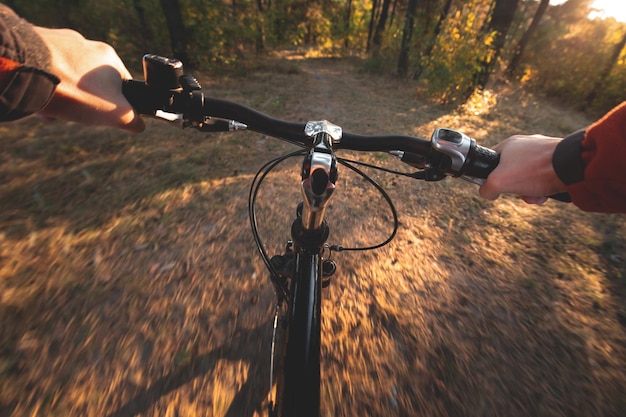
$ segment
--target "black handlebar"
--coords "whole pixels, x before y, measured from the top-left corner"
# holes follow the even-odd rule
[[[207,131],[228,130],[227,125],[222,128],[214,124],[216,119],[232,120],[245,124],[247,129],[302,146],[308,146],[310,142],[304,131],[305,124],[283,121],[234,102],[204,96],[200,89],[186,90],[161,88],[136,80],[128,80],[123,82],[123,93],[134,108],[141,114],[156,116],[159,111],[169,114],[183,114],[181,123],[191,122],[190,126]],[[334,145],[334,149],[346,149],[360,151],[376,151],[385,152],[399,150],[425,158],[425,166],[419,168],[426,169],[430,168],[440,170],[442,175],[431,178],[436,180],[444,178],[444,174],[459,175],[466,175],[477,178],[485,178],[497,165],[500,156],[492,150],[476,145],[470,151],[463,171],[452,172],[446,156],[434,150],[430,140],[411,136],[399,135],[361,135],[343,131],[341,140]]]
[[[311,140],[305,133],[305,124],[289,122],[274,118],[253,109],[234,102],[205,96],[198,82],[193,77],[183,74],[181,61],[152,55],[145,55],[143,60],[145,81],[131,80],[124,81],[122,89],[125,96],[138,113],[159,117],[178,124],[182,127],[192,127],[202,131],[221,131],[236,130],[238,126],[304,147],[311,146]],[[500,155],[493,150],[477,145],[475,141],[458,132],[448,129],[437,129],[443,133],[435,140],[435,135],[429,140],[411,136],[391,135],[362,135],[344,132],[339,142],[333,144],[333,148],[363,151],[399,152],[405,162],[424,171],[423,180],[442,180],[446,175],[461,176],[479,184],[498,166]],[[566,194],[551,197],[564,201],[569,198]]]
[[[147,84],[143,81],[135,80],[128,80],[123,82],[123,93],[128,100],[138,113],[146,115],[156,115],[158,111],[175,114],[179,113],[196,122],[200,122],[206,118],[214,118],[238,121],[246,125],[246,129],[270,136],[302,146],[310,145],[310,139],[304,132],[305,123],[297,123],[280,120],[240,104],[225,100],[203,96],[202,98],[194,99],[194,94],[158,88]],[[402,150],[420,155],[426,156],[431,149],[429,140],[410,136],[394,135],[360,135],[343,131],[341,141],[334,145],[334,149],[347,149],[359,151],[381,151]],[[202,111],[192,109],[194,105],[201,106]]]

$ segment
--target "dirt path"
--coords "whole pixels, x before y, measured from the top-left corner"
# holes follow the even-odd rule
[[[246,201],[248,185],[260,164],[290,147],[250,133],[209,137],[150,122],[147,133],[136,137],[109,130],[31,121],[0,127],[0,416],[263,416],[267,389],[271,307],[274,297],[249,233]],[[490,204],[478,198],[474,186],[456,181],[428,184],[372,173],[391,194],[401,216],[401,228],[393,244],[374,252],[335,255],[340,267],[323,301],[322,404],[323,416],[621,416],[626,414],[626,316],[624,287],[626,278],[626,222],[622,216],[594,216],[554,202],[540,208],[526,206],[511,196]],[[350,131],[369,133],[386,131],[427,136],[436,125],[462,129],[487,145],[514,132],[565,134],[588,123],[582,116],[552,107],[530,96],[501,89],[475,98],[464,108],[450,109],[418,99],[411,84],[362,74],[352,60],[270,60],[242,77],[212,77],[202,81],[213,95],[246,103],[265,112],[291,120],[328,119]],[[333,223],[332,244],[363,245],[385,237],[390,228],[385,205],[362,179],[342,170],[339,192],[329,213]],[[282,248],[298,194],[296,160],[269,178],[260,200],[261,229],[271,253]],[[389,156],[368,155],[366,160],[392,166]]]

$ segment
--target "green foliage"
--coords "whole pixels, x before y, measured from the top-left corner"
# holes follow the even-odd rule
[[[479,63],[489,52],[489,46],[493,40],[493,34],[485,34],[482,29],[488,12],[489,3],[482,0],[471,0],[448,16],[430,56],[421,57],[421,65],[424,69],[422,80],[428,94],[443,101],[451,101],[462,97],[466,97],[474,85],[474,77],[479,69]]]
[[[186,49],[193,65],[203,68],[219,66],[235,67],[259,52],[292,48],[313,49],[325,54],[362,53],[366,50],[373,0],[178,0],[185,30]],[[610,19],[592,21],[587,18],[592,0],[570,0],[559,6],[550,6],[525,51],[516,77],[527,87],[544,92],[557,100],[602,112],[623,100],[626,83],[626,58],[621,56],[606,79],[598,80],[611,59],[612,50],[626,29],[626,25]],[[419,0],[409,57],[409,74],[418,73],[420,77],[418,86],[431,96],[446,102],[465,97],[474,84],[480,62],[488,61],[493,34],[485,33],[493,0],[455,0],[438,33],[434,30],[446,0]],[[74,28],[89,38],[102,40],[113,45],[129,66],[135,68],[144,52],[172,55],[170,35],[160,0],[31,0],[27,1],[14,0],[6,2],[23,16],[37,25]],[[364,70],[377,73],[395,73],[403,27],[407,0],[394,1],[382,37],[381,47],[366,62]],[[500,57],[504,65],[511,58],[514,46],[524,33],[538,4],[538,0],[521,0],[519,10]],[[597,90],[592,103],[583,103],[593,89]]]
[[[592,103],[588,103],[588,109],[599,115],[614,107],[626,99],[624,92],[626,91],[626,58],[622,53],[622,56],[608,78],[601,87],[601,94],[597,94],[595,99]]]
[[[585,18],[572,24],[556,29],[547,21],[537,37],[532,41],[526,56],[523,82],[534,90],[542,92],[560,102],[572,104],[576,107],[590,109],[597,113],[603,113],[624,100],[626,66],[623,53],[607,80],[599,80],[602,70],[609,62],[613,48],[626,31],[626,25],[612,19],[602,20],[598,19],[592,20]],[[586,103],[585,100],[595,88],[599,88],[592,103]],[[554,37],[555,30],[561,31],[560,37],[548,42],[546,40]]]

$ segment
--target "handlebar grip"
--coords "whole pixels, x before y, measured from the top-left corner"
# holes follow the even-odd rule
[[[151,88],[142,81],[134,80],[124,80],[122,84],[122,93],[131,105],[138,113],[146,115],[153,115],[158,108],[158,104],[164,99],[156,94],[155,89]]]
[[[479,145],[475,145],[470,149],[463,173],[465,175],[476,178],[486,179],[489,174],[497,167],[501,156],[493,150]]]
[[[489,174],[496,168],[500,160],[500,156],[498,153],[491,149],[477,145],[470,149],[469,157],[464,171],[464,175],[476,178],[486,179]],[[570,195],[565,192],[548,196],[548,198],[563,202],[572,202]]]

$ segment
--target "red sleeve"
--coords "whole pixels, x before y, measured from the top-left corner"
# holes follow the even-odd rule
[[[580,144],[580,156],[584,166],[583,179],[567,185],[567,190],[576,206],[586,211],[612,213],[626,213],[626,102],[624,102],[588,128],[585,133]]]

